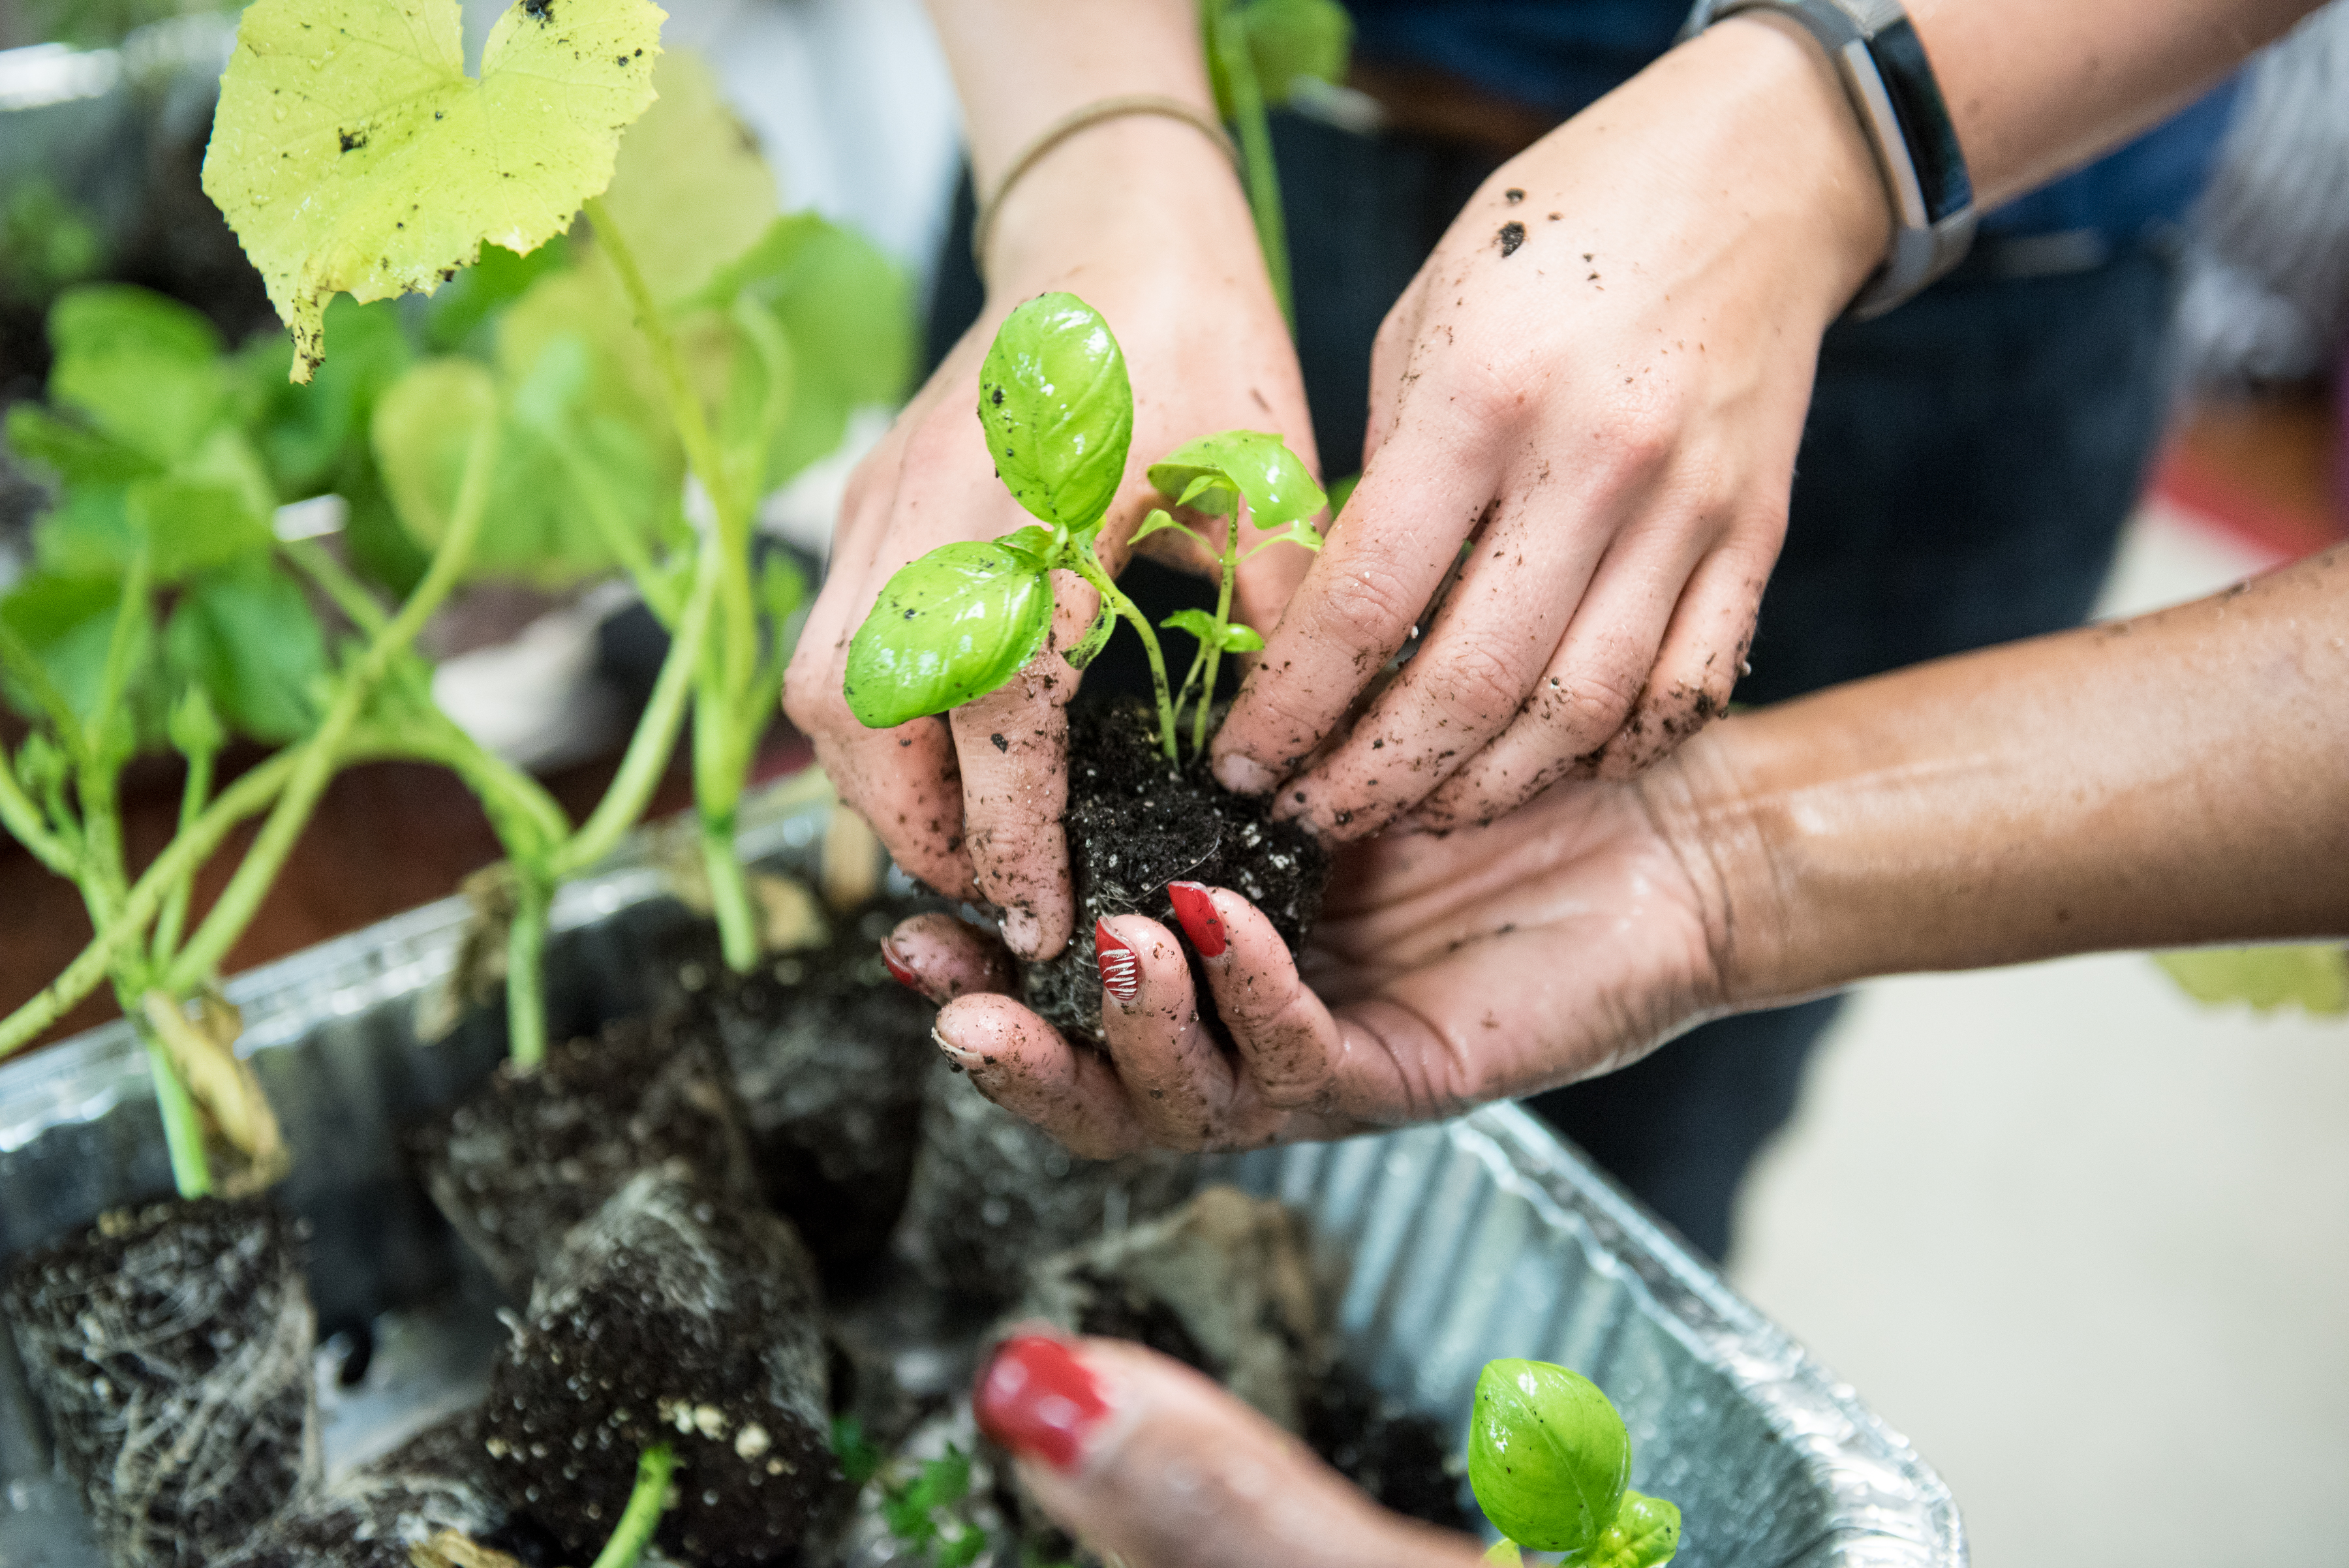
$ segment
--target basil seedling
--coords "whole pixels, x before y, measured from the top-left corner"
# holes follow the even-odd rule
[[[1661,1568],[1678,1550],[1681,1520],[1676,1505],[1628,1489],[1631,1447],[1623,1421],[1603,1392],[1588,1379],[1566,1367],[1518,1358],[1487,1363],[1475,1387],[1467,1456],[1470,1482],[1481,1509],[1506,1538],[1491,1555],[1493,1561],[1519,1562],[1521,1548],[1562,1553],[1561,1562],[1594,1568]]]
[[[1309,521],[1327,502],[1306,466],[1272,433],[1233,430],[1191,441],[1148,472],[1172,505],[1231,518],[1219,548],[1163,508],[1152,511],[1134,538],[1166,529],[1180,531],[1220,559],[1217,609],[1179,611],[1161,624],[1196,638],[1198,649],[1180,688],[1170,688],[1162,647],[1149,621],[1099,563],[1095,544],[1123,473],[1133,432],[1133,395],[1123,353],[1105,319],[1076,296],[1052,292],[1019,306],[999,329],[981,369],[978,416],[998,473],[1013,497],[1039,521],[988,543],[955,543],[931,552],[894,574],[851,643],[843,686],[850,710],[867,727],[888,728],[958,706],[1002,687],[1045,645],[1053,615],[1052,571],[1072,570],[1102,594],[1101,614],[1064,657],[1081,670],[1097,655],[1121,617],[1143,638],[1153,675],[1162,748],[1169,763],[1178,763],[1178,711],[1194,701],[1193,753],[1203,752],[1216,667],[1223,653],[1262,648],[1260,635],[1229,619],[1237,570],[1241,559],[1284,541],[1318,551],[1321,540]],[[1244,514],[1271,535],[1243,553],[1238,525]]]

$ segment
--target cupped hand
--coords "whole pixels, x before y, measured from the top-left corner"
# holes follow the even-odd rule
[[[1077,1045],[1003,992],[1008,975],[984,935],[943,916],[906,923],[887,944],[899,976],[943,1003],[934,1034],[945,1054],[984,1093],[1086,1158],[1109,1158],[1144,1147],[1217,1150],[1340,1137],[1367,1128],[1443,1117],[1485,1101],[1528,1094],[1620,1065],[1723,1004],[1730,933],[1722,876],[1693,827],[1680,764],[1630,781],[1566,784],[1495,825],[1442,835],[1393,836],[1341,849],[1319,922],[1299,964],[1262,915],[1234,891],[1176,884],[1174,903],[1233,1048],[1221,1046],[1197,1011],[1192,967],[1173,931],[1138,914],[1102,921],[1104,1054]]]
[[[1194,127],[1138,118],[1098,125],[1063,146],[1023,181],[999,226],[996,276],[987,310],[856,470],[847,489],[828,573],[787,675],[784,704],[847,804],[866,818],[904,868],[943,893],[1001,907],[1004,941],[1023,959],[1050,958],[1068,942],[1074,911],[1061,819],[1066,798],[1066,705],[1080,678],[1061,655],[1094,617],[1098,596],[1071,573],[1055,573],[1056,626],[1045,649],[1006,686],[950,713],[876,732],[851,715],[842,688],[849,643],[893,572],[943,543],[999,537],[1031,521],[996,478],[977,414],[978,367],[999,323],[1019,302],[1054,288],[1077,293],[1109,320],[1126,357],[1136,407],[1125,481],[1100,539],[1100,556],[1113,573],[1152,501],[1143,471],[1186,439],[1232,427],[1275,431],[1309,463],[1315,460],[1299,375],[1230,165]],[[1240,569],[1234,618],[1270,627],[1310,557],[1284,544],[1260,552]],[[1176,565],[1211,573],[1214,558],[1180,532],[1160,532],[1143,545]]]
[[[1746,652],[1761,593],[1783,536],[1793,468],[1821,335],[1883,252],[1887,221],[1877,173],[1823,55],[1772,25],[1739,17],[1673,53],[1507,164],[1471,201],[1383,324],[1375,351],[1363,477],[1252,672],[1215,745],[1217,776],[1242,794],[1280,787],[1280,809],[1340,838],[1362,836],[1408,814],[1429,826],[1489,821],[1569,773],[1620,777],[1651,763],[1724,708]],[[1396,651],[1422,632],[1419,649],[1343,736],[1316,755]],[[1454,567],[1457,575],[1429,626],[1418,623]]]
[[[1279,1428],[1203,1376],[1164,1355],[1127,1342],[1024,1335],[1005,1342],[981,1371],[973,1397],[981,1428],[1015,1454],[1026,1489],[1054,1520],[1089,1547],[1134,1568],[1472,1568],[1482,1557],[1477,1542],[1382,1510]]]

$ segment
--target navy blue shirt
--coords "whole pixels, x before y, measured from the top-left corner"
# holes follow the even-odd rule
[[[1493,93],[1564,119],[1618,86],[1669,47],[1690,8],[1685,0],[1348,0],[1358,25],[1356,52],[1366,59],[1440,68]],[[1985,232],[2025,235],[2089,228],[2117,243],[2180,220],[2200,191],[2232,111],[2232,79],[2174,118],[2097,161],[1983,216]]]

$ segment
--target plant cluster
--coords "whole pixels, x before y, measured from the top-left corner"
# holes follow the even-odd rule
[[[1516,1564],[1525,1550],[1559,1553],[1557,1561],[1582,1568],[1662,1568],[1678,1551],[1682,1519],[1675,1504],[1628,1489],[1632,1448],[1622,1418],[1595,1383],[1561,1366],[1519,1359],[1501,1359],[1486,1364],[1475,1386],[1467,1452],[1468,1475],[1477,1503],[1503,1537],[1487,1560]]]
[[[1037,522],[991,541],[947,544],[892,576],[851,644],[843,686],[850,710],[864,724],[881,729],[949,710],[1002,687],[1043,648],[1054,620],[1053,571],[1071,571],[1101,595],[1098,615],[1063,657],[1081,670],[1097,656],[1122,618],[1142,637],[1152,671],[1162,751],[1170,766],[1181,763],[1177,730],[1184,704],[1192,705],[1192,755],[1204,752],[1218,662],[1226,653],[1262,648],[1259,633],[1229,618],[1239,562],[1282,541],[1317,551],[1322,542],[1309,521],[1328,502],[1308,468],[1272,433],[1233,430],[1193,440],[1148,470],[1151,483],[1175,509],[1226,519],[1216,542],[1164,508],[1152,509],[1134,539],[1165,529],[1183,532],[1220,561],[1216,609],[1177,611],[1160,624],[1195,638],[1195,659],[1179,686],[1171,684],[1157,631],[1101,565],[1096,544],[1123,474],[1133,429],[1133,396],[1123,353],[1105,319],[1075,295],[1050,292],[1019,306],[999,328],[981,368],[978,417],[999,478]],[[1269,535],[1242,551],[1242,520]]]
[[[56,361],[47,406],[13,409],[6,435],[16,455],[56,478],[57,503],[36,524],[34,569],[0,601],[0,686],[34,730],[0,764],[0,825],[83,892],[95,939],[42,994],[0,1023],[0,1054],[29,1042],[96,984],[109,981],[150,1043],[181,1191],[209,1191],[203,1116],[257,1161],[274,1157],[265,1106],[230,1050],[237,1027],[213,981],[336,771],[388,755],[448,765],[479,795],[507,855],[506,1003],[513,1058],[528,1067],[545,1048],[539,970],[554,888],[607,854],[643,812],[690,712],[704,865],[729,962],[746,969],[760,952],[759,923],[733,845],[734,810],[779,686],[804,586],[780,556],[756,564],[750,538],[758,498],[838,443],[853,408],[896,396],[910,357],[907,297],[896,271],[861,239],[811,215],[778,213],[772,178],[692,57],[659,57],[659,11],[643,0],[583,0],[510,10],[492,32],[480,79],[464,73],[457,7],[446,0],[265,0],[246,13],[223,84],[205,181],[264,274],[290,330],[229,351],[193,311],[128,286],[71,289],[51,311]],[[670,652],[613,786],[577,826],[535,782],[484,750],[437,708],[416,635],[453,590],[485,576],[556,587],[622,570],[672,634]],[[134,877],[120,837],[119,777],[132,756],[171,749],[188,765],[180,834]],[[188,930],[191,881],[240,821],[268,816],[210,912]],[[227,782],[218,762],[233,735],[280,749]],[[316,511],[286,503],[339,495],[341,551],[315,537]]]
[[[986,1552],[989,1542],[986,1531],[955,1518],[953,1511],[971,1495],[970,1456],[950,1442],[944,1454],[916,1465],[894,1461],[864,1437],[860,1424],[852,1417],[835,1419],[832,1445],[851,1486],[877,1486],[881,1518],[893,1539],[905,1548],[905,1555],[937,1568],[965,1568]]]

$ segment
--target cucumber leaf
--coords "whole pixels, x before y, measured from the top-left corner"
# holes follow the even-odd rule
[[[48,326],[55,358],[47,388],[50,402],[86,415],[95,429],[112,441],[163,465],[190,454],[225,411],[229,382],[217,336],[206,319],[186,306],[130,285],[94,285],[67,290],[50,311]]]
[[[869,728],[886,728],[948,710],[999,688],[1042,647],[1052,619],[1053,601],[1049,575],[1032,557],[996,543],[967,542],[944,545],[895,572],[851,642],[843,689],[852,713]]]
[[[301,586],[268,561],[255,558],[198,576],[180,597],[164,632],[164,664],[174,686],[201,691],[228,727],[266,743],[287,743],[305,734],[317,719],[316,691],[328,672],[323,635]]]
[[[525,0],[504,12],[490,33],[478,80],[465,75],[459,5],[452,0],[259,0],[243,15],[204,163],[203,187],[230,220],[295,342],[292,379],[306,382],[325,358],[325,304],[344,290],[363,302],[435,288],[492,243],[524,254],[569,227],[583,202],[611,182],[620,134],[650,104],[662,12],[647,0]]]
[[[776,182],[753,137],[727,104],[709,65],[692,51],[672,51],[663,56],[652,78],[657,97],[621,141],[603,207],[617,225],[655,299],[667,306],[703,287],[718,266],[750,251],[774,221],[778,211]]]
[[[87,723],[98,704],[110,639],[121,600],[121,582],[111,577],[67,577],[37,571],[16,584],[0,601],[0,616],[34,655],[67,706],[78,720]],[[13,674],[5,681],[10,703],[28,718],[47,717]],[[127,689],[135,692],[140,685],[137,665]]]
[[[1009,492],[1032,515],[1078,535],[1097,529],[1121,483],[1133,431],[1133,398],[1123,352],[1103,317],[1071,293],[1047,293],[1017,307],[999,330],[980,369],[978,413],[998,472]]]

